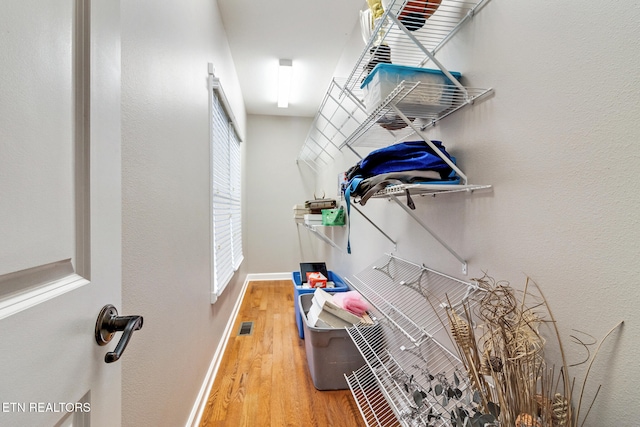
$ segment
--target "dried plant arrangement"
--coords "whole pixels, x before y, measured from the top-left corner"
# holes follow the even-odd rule
[[[585,414],[581,411],[589,372],[604,340],[624,322],[619,323],[605,335],[587,361],[588,367],[580,390],[574,393],[575,381],[570,378],[569,368],[556,322],[548,303],[539,286],[528,277],[523,291],[514,290],[508,282],[497,281],[486,275],[476,280],[481,289],[477,301],[456,306],[447,303],[447,314],[450,334],[466,371],[472,396],[473,413],[461,415],[457,426],[483,427],[487,425],[512,427],[582,427],[594,402],[589,404]],[[546,341],[540,331],[542,324],[548,324],[557,343],[562,358],[559,370],[545,361],[544,352]],[[580,396],[577,403],[573,401],[573,395]]]

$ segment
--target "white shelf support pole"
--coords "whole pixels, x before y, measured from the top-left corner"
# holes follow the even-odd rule
[[[467,276],[467,261],[463,258],[456,252],[443,240],[430,229],[414,212],[394,195],[390,195],[390,198],[393,200],[404,210],[435,239],[452,255],[459,261],[462,263],[462,273]]]
[[[422,131],[416,127],[412,121],[408,119],[404,113],[398,109],[396,105],[392,105],[391,107],[398,116],[406,123],[410,126],[412,130],[422,138],[430,147],[434,152],[437,155],[450,167],[455,171],[458,176],[460,176],[462,183],[466,185],[468,182],[467,176],[448,158],[433,144],[429,138],[424,135]]]
[[[392,14],[389,14],[389,17],[405,34],[415,45],[417,47],[435,64],[459,90],[465,94],[465,98],[469,98],[467,90],[434,56],[415,36],[412,32],[407,29],[398,19],[397,17]]]
[[[354,209],[364,218],[375,228],[388,240],[394,245],[394,251],[397,250],[397,243],[381,229],[370,219],[359,209],[354,205],[356,204],[351,204],[351,208]]]
[[[339,246],[332,240],[321,232],[316,229],[316,226],[312,226],[304,223],[302,223],[303,226],[315,235],[324,242],[330,246],[340,251],[344,252],[342,248]],[[296,223],[299,224],[301,223]]]

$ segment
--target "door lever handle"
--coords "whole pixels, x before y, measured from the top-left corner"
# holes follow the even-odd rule
[[[105,356],[105,363],[111,363],[119,360],[131,338],[133,331],[140,330],[143,324],[143,317],[138,315],[128,316],[119,316],[115,307],[110,304],[106,304],[101,310],[96,321],[95,332],[96,341],[100,346],[104,346],[111,341],[116,332],[123,331],[121,338],[113,352],[107,352]]]

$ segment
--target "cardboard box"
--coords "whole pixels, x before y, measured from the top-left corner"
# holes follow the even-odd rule
[[[322,273],[318,272],[308,272],[307,275],[307,282],[310,286],[312,288],[325,288],[327,285],[327,279]]]

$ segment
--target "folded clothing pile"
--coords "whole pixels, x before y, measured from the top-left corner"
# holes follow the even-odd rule
[[[359,198],[358,202],[363,205],[376,192],[389,185],[395,185],[405,183],[427,182],[432,183],[440,182],[453,183],[457,181],[457,177],[451,167],[441,156],[442,155],[455,164],[455,159],[446,150],[441,141],[432,140],[433,145],[439,150],[441,155],[437,154],[426,141],[409,141],[396,144],[373,151],[346,172],[346,177],[349,183],[347,190],[350,196]]]
[[[346,179],[348,183],[345,190],[345,200],[347,208],[347,217],[349,217],[351,198],[354,197],[354,202],[365,205],[368,199],[388,186],[418,183],[443,184],[457,184],[461,181],[451,166],[456,164],[455,159],[447,153],[441,141],[430,140],[430,143],[437,149],[438,153],[425,140],[402,142],[373,151],[346,172]],[[408,189],[404,189],[409,209],[416,209]],[[349,228],[347,242],[347,253],[351,253]]]

